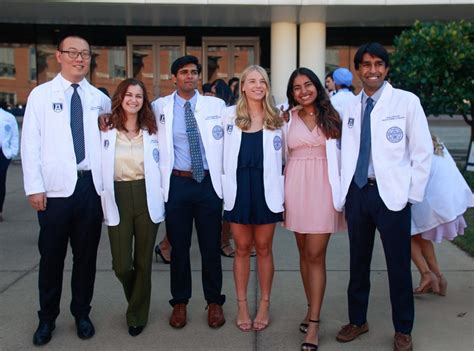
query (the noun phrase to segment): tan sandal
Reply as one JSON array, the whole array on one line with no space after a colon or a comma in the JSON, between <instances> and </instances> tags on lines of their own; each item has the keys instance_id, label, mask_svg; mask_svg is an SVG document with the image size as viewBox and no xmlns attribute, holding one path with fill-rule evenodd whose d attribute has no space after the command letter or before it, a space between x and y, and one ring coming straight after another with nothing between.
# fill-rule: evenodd
<instances>
[{"instance_id":1,"label":"tan sandal","mask_svg":"<svg viewBox=\"0 0 474 351\"><path fill-rule=\"evenodd\" d=\"M252 331L252 321L249 319L244 321L240 321L237 319L236 325L240 331L244 332L248 332ZM241 300L237 299L237 302L240 303L247 303L247 299L243 299Z\"/></svg>"},{"instance_id":2,"label":"tan sandal","mask_svg":"<svg viewBox=\"0 0 474 351\"><path fill-rule=\"evenodd\" d=\"M255 319L252 324L252 329L255 331L262 331L268 327L270 322L269 319L265 321ZM260 303L265 302L269 304L270 302L271 301L267 300L262 299ZM269 314L269 311L268 312ZM258 312L257 313L258 315Z\"/></svg>"}]
</instances>

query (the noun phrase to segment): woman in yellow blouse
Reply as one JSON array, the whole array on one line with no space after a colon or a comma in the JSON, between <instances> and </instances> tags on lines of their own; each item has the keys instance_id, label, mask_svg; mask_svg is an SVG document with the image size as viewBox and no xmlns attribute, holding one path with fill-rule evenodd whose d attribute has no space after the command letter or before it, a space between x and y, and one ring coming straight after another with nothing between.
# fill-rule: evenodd
<instances>
[{"instance_id":1,"label":"woman in yellow blouse","mask_svg":"<svg viewBox=\"0 0 474 351\"><path fill-rule=\"evenodd\" d=\"M130 78L120 83L112 99L111 128L101 134L102 164L104 190L101 195L105 222L108 226L114 272L122 284L128 303L126 316L130 336L136 336L142 332L148 319L151 291L151 269L153 249L159 224L164 218L164 207L159 166L159 156L157 134L157 127L144 84L140 81Z\"/></svg>"}]
</instances>

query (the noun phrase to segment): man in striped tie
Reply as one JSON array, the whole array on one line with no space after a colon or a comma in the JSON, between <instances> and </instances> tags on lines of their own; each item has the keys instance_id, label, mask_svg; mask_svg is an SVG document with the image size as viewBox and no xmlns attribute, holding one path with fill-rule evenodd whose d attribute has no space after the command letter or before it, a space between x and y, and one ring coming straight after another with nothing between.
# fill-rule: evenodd
<instances>
[{"instance_id":1,"label":"man in striped tie","mask_svg":"<svg viewBox=\"0 0 474 351\"><path fill-rule=\"evenodd\" d=\"M426 118L418 98L409 92L394 88L385 80L389 69L389 56L384 47L377 43L370 43L360 47L354 57L355 68L364 88L349 108L342 113L343 123L341 146L341 207L345 204L350 246L350 280L348 290L349 324L343 326L336 338L339 342L348 342L368 331L367 314L370 286L370 268L375 232L379 231L384 250L386 260L392 309L392 317L395 333L393 346L395 351L412 351L411 333L414 319L414 305L412 292L411 261L410 207L412 203L422 202L431 167L432 144Z\"/></svg>"},{"instance_id":2,"label":"man in striped tie","mask_svg":"<svg viewBox=\"0 0 474 351\"><path fill-rule=\"evenodd\" d=\"M96 332L89 316L95 280L97 251L101 232L102 212L99 194L101 190L100 134L97 125L98 114L110 112L110 100L102 93L87 82L85 77L89 71L91 52L88 42L81 37L70 35L61 40L56 51L56 58L61 67L60 73L52 80L36 87L29 96L23 123L21 150L25 192L32 207L37 211L40 229L38 244L41 257L39 268L39 286L40 308L38 314L40 322L33 338L34 345L39 346L48 343L51 339L59 309L63 280L64 261L69 242L74 256L71 281L72 297L70 309L75 319L78 337L85 339L91 338Z\"/></svg>"}]
</instances>

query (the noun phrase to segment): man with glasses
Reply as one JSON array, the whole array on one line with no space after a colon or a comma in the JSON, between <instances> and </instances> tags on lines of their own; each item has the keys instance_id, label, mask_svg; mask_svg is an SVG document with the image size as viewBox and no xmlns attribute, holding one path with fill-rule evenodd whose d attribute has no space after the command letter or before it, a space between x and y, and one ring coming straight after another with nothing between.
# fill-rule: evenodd
<instances>
[{"instance_id":1,"label":"man with glasses","mask_svg":"<svg viewBox=\"0 0 474 351\"><path fill-rule=\"evenodd\" d=\"M71 282L72 298L70 309L75 319L78 336L82 339L91 338L96 332L89 316L95 278L97 250L101 234L102 213L99 192L101 188L100 135L97 126L98 114L110 112L110 101L105 95L88 83L85 78L89 71L91 54L88 42L79 36L67 36L59 43L56 58L61 67L60 73L52 80L36 87L29 96L23 123L21 150L25 192L32 207L37 211L40 228L38 245L41 257L39 268L39 296L40 300L39 325L33 337L34 346L47 344L51 339L59 309L62 289L64 261L69 241L74 255Z\"/></svg>"}]
</instances>

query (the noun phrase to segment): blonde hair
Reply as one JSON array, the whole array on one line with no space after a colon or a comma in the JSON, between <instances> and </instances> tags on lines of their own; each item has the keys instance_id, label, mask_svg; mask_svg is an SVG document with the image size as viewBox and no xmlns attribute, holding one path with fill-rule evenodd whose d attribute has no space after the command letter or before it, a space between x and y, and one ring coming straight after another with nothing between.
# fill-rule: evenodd
<instances>
[{"instance_id":1,"label":"blonde hair","mask_svg":"<svg viewBox=\"0 0 474 351\"><path fill-rule=\"evenodd\" d=\"M433 145L434 153L435 155L440 156L444 156L443 149L444 151L444 146L441 142L437 136L432 133L431 132L431 137Z\"/></svg>"},{"instance_id":2,"label":"blonde hair","mask_svg":"<svg viewBox=\"0 0 474 351\"><path fill-rule=\"evenodd\" d=\"M267 89L265 96L262 102L263 108L265 113L263 126L265 129L274 130L282 126L283 122L279 116L279 111L273 104L270 94L270 87L269 78L264 68L257 65L251 65L242 72L239 83L240 94L236 106L236 118L235 123L241 130L248 130L251 125L251 118L249 113L247 99L244 91L243 90L243 86L248 75L252 72L256 71L264 78Z\"/></svg>"}]
</instances>

